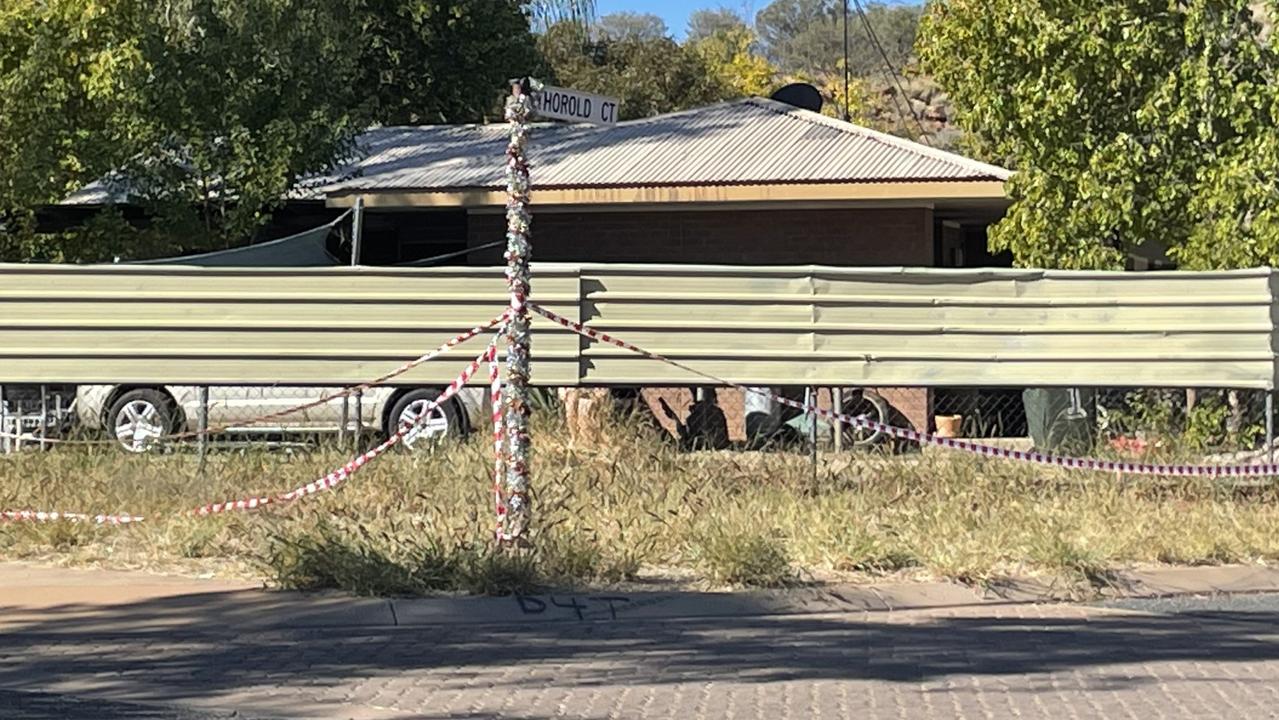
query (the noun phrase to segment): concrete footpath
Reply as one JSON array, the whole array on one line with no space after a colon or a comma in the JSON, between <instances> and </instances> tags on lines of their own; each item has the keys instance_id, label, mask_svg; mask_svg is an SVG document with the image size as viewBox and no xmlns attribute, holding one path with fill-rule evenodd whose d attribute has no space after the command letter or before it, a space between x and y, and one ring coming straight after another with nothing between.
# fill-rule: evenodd
<instances>
[{"instance_id":1,"label":"concrete footpath","mask_svg":"<svg viewBox=\"0 0 1279 720\"><path fill-rule=\"evenodd\" d=\"M7 720L265 720L550 719L650 718L796 720L814 718L1276 718L1279 681L1279 592L1279 572L1266 568L1161 569L1117 575L1107 603L1031 602L1055 595L1052 583L1011 581L986 594L947 583L808 588L754 593L582 593L503 598L380 599L264 591L251 585L97 570L68 570L0 562L0 718Z\"/></svg>"},{"instance_id":2,"label":"concrete footpath","mask_svg":"<svg viewBox=\"0 0 1279 720\"><path fill-rule=\"evenodd\" d=\"M175 577L141 572L52 567L12 562L0 563L0 630L39 627L48 633L64 630L129 632L232 627L249 629L376 628L434 625L659 620L873 612L968 607L997 604L1058 602L1075 599L1049 580L1009 579L983 590L946 582L913 582L864 585L820 585L777 590L726 592L613 592L553 593L512 597L362 598L334 592L306 593L268 590L255 583ZM1120 598L1279 592L1279 569L1261 566L1222 566L1133 570L1116 573L1102 598Z\"/></svg>"}]
</instances>

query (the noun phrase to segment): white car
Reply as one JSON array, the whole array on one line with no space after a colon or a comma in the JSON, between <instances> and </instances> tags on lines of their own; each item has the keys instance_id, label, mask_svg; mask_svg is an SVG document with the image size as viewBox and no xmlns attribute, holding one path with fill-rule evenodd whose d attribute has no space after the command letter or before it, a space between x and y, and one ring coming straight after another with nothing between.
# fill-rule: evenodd
<instances>
[{"instance_id":1,"label":"white car","mask_svg":"<svg viewBox=\"0 0 1279 720\"><path fill-rule=\"evenodd\" d=\"M200 387L187 385L81 385L76 390L75 410L80 427L108 432L127 452L144 452L158 446L157 439L171 434L194 432L199 429ZM339 393L343 388L299 386L208 386L208 427L235 434L337 433L342 426L343 398L336 397L313 407L255 423L256 418L283 412ZM439 394L439 388L377 387L363 391L360 401L359 426L386 435L420 415ZM452 399L435 408L417 430L404 437L406 447L428 445L442 437L461 436L488 418L488 394L483 388L464 388ZM356 427L356 398L347 399L348 431Z\"/></svg>"}]
</instances>

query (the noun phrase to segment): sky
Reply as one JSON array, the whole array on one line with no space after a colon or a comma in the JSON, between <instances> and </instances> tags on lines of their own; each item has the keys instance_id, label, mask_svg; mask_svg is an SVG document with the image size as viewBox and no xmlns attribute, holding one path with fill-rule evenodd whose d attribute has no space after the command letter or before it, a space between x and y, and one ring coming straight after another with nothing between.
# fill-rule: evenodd
<instances>
[{"instance_id":1,"label":"sky","mask_svg":"<svg viewBox=\"0 0 1279 720\"><path fill-rule=\"evenodd\" d=\"M768 5L770 0L596 0L596 14L601 15L624 11L656 14L664 19L669 30L676 39L683 39L689 15L695 10L703 8L728 8L747 18L752 18L759 10ZM907 4L916 4L921 0L885 0L884 4L894 5Z\"/></svg>"},{"instance_id":2,"label":"sky","mask_svg":"<svg viewBox=\"0 0 1279 720\"><path fill-rule=\"evenodd\" d=\"M757 5L750 2L733 2L729 0L722 2L711 0L701 2L686 0L596 0L596 14L601 16L611 13L624 11L656 14L664 19L670 32L678 39L682 39L685 34L688 17L693 11L705 7L709 8L726 7L734 10L740 14L745 14L748 9L750 17L767 3Z\"/></svg>"}]
</instances>

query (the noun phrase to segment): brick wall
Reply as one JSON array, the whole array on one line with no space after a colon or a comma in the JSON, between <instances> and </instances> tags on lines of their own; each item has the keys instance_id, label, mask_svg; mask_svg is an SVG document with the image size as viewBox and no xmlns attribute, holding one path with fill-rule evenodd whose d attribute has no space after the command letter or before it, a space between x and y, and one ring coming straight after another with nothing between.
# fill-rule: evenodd
<instances>
[{"instance_id":1,"label":"brick wall","mask_svg":"<svg viewBox=\"0 0 1279 720\"><path fill-rule=\"evenodd\" d=\"M575 212L535 212L533 224L534 258L540 261L579 262L626 262L736 264L908 265L932 266L934 262L932 210L921 208L786 210ZM471 214L468 225L469 245L473 247L503 238L505 221L501 214ZM475 264L500 263L500 249L474 253L470 261Z\"/></svg>"},{"instance_id":2,"label":"brick wall","mask_svg":"<svg viewBox=\"0 0 1279 720\"><path fill-rule=\"evenodd\" d=\"M922 388L876 388L875 390L888 404L890 413L886 422L901 427L908 427L922 431L930 431L932 416L929 391ZM641 390L641 397L662 427L674 436L676 428L674 421L668 418L659 406L659 399L664 400L681 420L685 419L694 396L686 387L648 387ZM725 414L730 440L737 442L746 440L745 411L745 400L743 391L727 388L717 390L717 404ZM831 388L818 388L818 406L824 408L834 407ZM789 393L796 399L803 399L802 390Z\"/></svg>"},{"instance_id":3,"label":"brick wall","mask_svg":"<svg viewBox=\"0 0 1279 720\"><path fill-rule=\"evenodd\" d=\"M897 265L934 266L933 218L931 210L922 208L787 210L571 212L538 212L534 207L533 242L535 260L546 262L637 262L707 264L817 264L855 266ZM897 415L893 420L921 429L928 429L931 419L930 392L916 388L893 388L880 391ZM503 238L506 220L502 214L471 214L468 225L468 245L473 247ZM719 404L725 411L734 441L745 437L741 393L721 391ZM685 389L652 389L644 395L656 412L656 397L665 397L676 413L684 414L691 399ZM501 249L472 253L471 264L500 264ZM659 411L655 413L662 423L673 426Z\"/></svg>"}]
</instances>

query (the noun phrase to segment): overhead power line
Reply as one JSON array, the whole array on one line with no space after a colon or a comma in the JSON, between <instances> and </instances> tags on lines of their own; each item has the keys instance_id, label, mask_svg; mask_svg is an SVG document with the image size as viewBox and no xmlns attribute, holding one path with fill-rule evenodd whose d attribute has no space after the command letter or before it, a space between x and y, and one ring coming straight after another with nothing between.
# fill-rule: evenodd
<instances>
[{"instance_id":1,"label":"overhead power line","mask_svg":"<svg viewBox=\"0 0 1279 720\"><path fill-rule=\"evenodd\" d=\"M843 120L848 123L851 119L850 104L849 32L848 28L849 12L849 5L848 0L843 0L843 105Z\"/></svg>"},{"instance_id":2,"label":"overhead power line","mask_svg":"<svg viewBox=\"0 0 1279 720\"><path fill-rule=\"evenodd\" d=\"M929 135L925 128L919 115L915 110L903 87L900 75L887 54L872 26L860 0L853 0L854 6L866 30L868 37L885 63L892 81L920 131L920 140L926 144L932 145ZM901 117L905 116L898 98L894 95L894 103ZM847 66L847 48L845 54L845 63Z\"/></svg>"}]
</instances>

